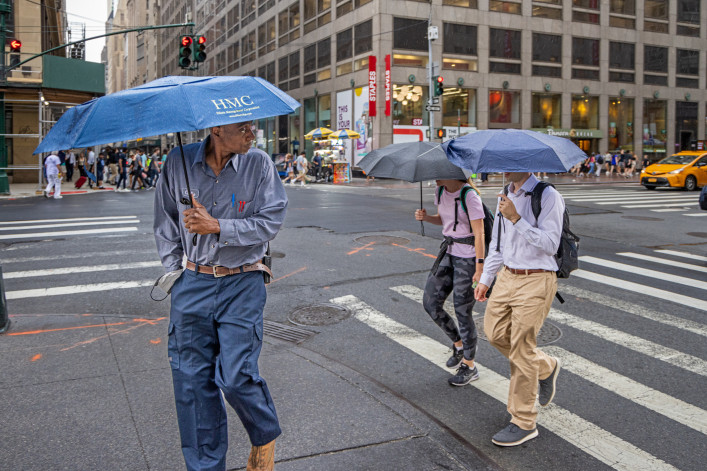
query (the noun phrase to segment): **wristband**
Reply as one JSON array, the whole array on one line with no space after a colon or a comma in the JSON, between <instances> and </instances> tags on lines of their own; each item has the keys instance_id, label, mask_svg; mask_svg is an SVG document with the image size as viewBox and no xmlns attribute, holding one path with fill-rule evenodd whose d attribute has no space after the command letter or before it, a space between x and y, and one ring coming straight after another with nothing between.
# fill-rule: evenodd
<instances>
[{"instance_id":1,"label":"wristband","mask_svg":"<svg viewBox=\"0 0 707 471\"><path fill-rule=\"evenodd\" d=\"M485 260L484 258L477 258L476 261L476 263L481 264L483 264Z\"/></svg>"}]
</instances>

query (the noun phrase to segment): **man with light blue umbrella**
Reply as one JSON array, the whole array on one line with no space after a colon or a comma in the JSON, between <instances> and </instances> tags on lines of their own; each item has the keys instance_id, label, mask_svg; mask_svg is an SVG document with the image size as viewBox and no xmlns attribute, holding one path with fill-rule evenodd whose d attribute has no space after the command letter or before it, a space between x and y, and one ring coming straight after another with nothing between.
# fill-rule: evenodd
<instances>
[{"instance_id":1,"label":"man with light blue umbrella","mask_svg":"<svg viewBox=\"0 0 707 471\"><path fill-rule=\"evenodd\" d=\"M275 237L284 221L287 199L284 188L269 156L260 150L250 148L254 135L251 121L212 127L210 135L203 142L184 146L189 185L185 178L179 148L170 152L157 185L154 230L158 251L167 274L160 279L160 286L172 295L169 329L168 346L183 453L188 470L224 470L228 440L226 411L221 393L237 413L249 436L252 445L247 470L272 470L274 465L274 444L281 431L273 402L264 379L259 375L258 362L263 336L263 310L266 300L264 272L271 273L262 262L268 242ZM188 187L190 187L194 206L190 208Z\"/></svg>"}]
</instances>

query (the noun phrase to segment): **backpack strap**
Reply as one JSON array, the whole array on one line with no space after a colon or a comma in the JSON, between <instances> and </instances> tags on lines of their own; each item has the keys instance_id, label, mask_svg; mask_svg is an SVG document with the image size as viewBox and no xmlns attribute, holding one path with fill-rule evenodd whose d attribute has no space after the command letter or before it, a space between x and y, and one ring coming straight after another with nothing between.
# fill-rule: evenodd
<instances>
[{"instance_id":1,"label":"backpack strap","mask_svg":"<svg viewBox=\"0 0 707 471\"><path fill-rule=\"evenodd\" d=\"M442 186L438 186L437 189L437 203L439 206L439 202L440 204L442 193L443 195L444 187Z\"/></svg>"},{"instance_id":2,"label":"backpack strap","mask_svg":"<svg viewBox=\"0 0 707 471\"><path fill-rule=\"evenodd\" d=\"M541 204L542 194L547 187L551 185L554 189L554 185L543 181L539 181L536 185L531 192L526 193L526 196L531 196L531 208L534 215L537 221L541 212Z\"/></svg>"},{"instance_id":3,"label":"backpack strap","mask_svg":"<svg viewBox=\"0 0 707 471\"><path fill-rule=\"evenodd\" d=\"M497 244L496 251L499 252L500 250L500 243L501 233L503 222L503 216L500 212L497 214L499 225L498 223L497 240ZM504 187L503 190L504 195L508 196L510 183Z\"/></svg>"}]
</instances>

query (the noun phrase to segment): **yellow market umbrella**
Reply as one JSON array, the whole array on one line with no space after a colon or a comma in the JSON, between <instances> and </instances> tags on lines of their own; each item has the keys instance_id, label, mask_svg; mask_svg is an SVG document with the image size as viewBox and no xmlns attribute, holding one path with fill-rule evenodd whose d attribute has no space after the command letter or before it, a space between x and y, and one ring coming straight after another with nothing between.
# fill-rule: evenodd
<instances>
[{"instance_id":1,"label":"yellow market umbrella","mask_svg":"<svg viewBox=\"0 0 707 471\"><path fill-rule=\"evenodd\" d=\"M332 132L333 131L329 129L324 127L320 127L322 128L317 128L304 135L305 139L320 139L328 137Z\"/></svg>"},{"instance_id":2,"label":"yellow market umbrella","mask_svg":"<svg viewBox=\"0 0 707 471\"><path fill-rule=\"evenodd\" d=\"M328 135L327 138L332 140L337 139L356 139L360 137L360 134L354 131L347 129L341 129L336 131L335 131Z\"/></svg>"}]
</instances>

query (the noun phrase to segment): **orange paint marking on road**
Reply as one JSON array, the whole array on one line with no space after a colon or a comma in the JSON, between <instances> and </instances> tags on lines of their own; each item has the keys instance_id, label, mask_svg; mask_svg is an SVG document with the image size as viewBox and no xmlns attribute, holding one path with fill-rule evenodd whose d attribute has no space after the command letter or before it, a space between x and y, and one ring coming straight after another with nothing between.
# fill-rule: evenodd
<instances>
[{"instance_id":1,"label":"orange paint marking on road","mask_svg":"<svg viewBox=\"0 0 707 471\"><path fill-rule=\"evenodd\" d=\"M324 290L326 290L330 289L330 286L327 286L323 287Z\"/></svg>"},{"instance_id":2,"label":"orange paint marking on road","mask_svg":"<svg viewBox=\"0 0 707 471\"><path fill-rule=\"evenodd\" d=\"M392 245L397 247L402 248L410 252L415 252L427 257L434 258L436 259L437 257L438 256L426 253L424 248L417 248L413 249L397 244L393 243Z\"/></svg>"},{"instance_id":3,"label":"orange paint marking on road","mask_svg":"<svg viewBox=\"0 0 707 471\"><path fill-rule=\"evenodd\" d=\"M366 250L374 250L373 248L369 248L375 244L375 242L371 242L361 247L355 249L347 253L347 255L350 255L358 253L359 251Z\"/></svg>"},{"instance_id":4,"label":"orange paint marking on road","mask_svg":"<svg viewBox=\"0 0 707 471\"><path fill-rule=\"evenodd\" d=\"M154 339L150 340L150 343L156 345L161 343L162 341L161 337L156 339Z\"/></svg>"},{"instance_id":5,"label":"orange paint marking on road","mask_svg":"<svg viewBox=\"0 0 707 471\"><path fill-rule=\"evenodd\" d=\"M163 320L167 318L165 317L159 317L161 318L153 319L149 319L137 318L133 319L133 322L138 322L147 324L152 325L157 325L158 322Z\"/></svg>"},{"instance_id":6,"label":"orange paint marking on road","mask_svg":"<svg viewBox=\"0 0 707 471\"><path fill-rule=\"evenodd\" d=\"M42 354L37 354L33 356L30 361L34 362L40 360L42 358Z\"/></svg>"},{"instance_id":7,"label":"orange paint marking on road","mask_svg":"<svg viewBox=\"0 0 707 471\"><path fill-rule=\"evenodd\" d=\"M103 324L69 327L61 328L30 331L20 332L13 332L5 335L9 336L30 335L60 331L81 329L96 328L110 326L123 325L127 322L118 322L120 323Z\"/></svg>"},{"instance_id":8,"label":"orange paint marking on road","mask_svg":"<svg viewBox=\"0 0 707 471\"><path fill-rule=\"evenodd\" d=\"M306 265L305 267L302 267L295 271L285 275L279 278L272 280L271 280L270 284L271 284L289 277L306 270L307 269Z\"/></svg>"}]
</instances>

